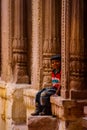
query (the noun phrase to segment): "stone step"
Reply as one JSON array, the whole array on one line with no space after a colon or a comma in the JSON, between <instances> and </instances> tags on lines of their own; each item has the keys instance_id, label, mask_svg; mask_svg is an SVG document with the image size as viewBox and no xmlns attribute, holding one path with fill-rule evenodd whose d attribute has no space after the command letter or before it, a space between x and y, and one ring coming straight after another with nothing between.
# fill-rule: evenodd
<instances>
[{"instance_id":1,"label":"stone step","mask_svg":"<svg viewBox=\"0 0 87 130\"><path fill-rule=\"evenodd\" d=\"M28 119L28 130L58 130L58 123L59 123L57 118L56 117L48 116L30 116Z\"/></svg>"}]
</instances>

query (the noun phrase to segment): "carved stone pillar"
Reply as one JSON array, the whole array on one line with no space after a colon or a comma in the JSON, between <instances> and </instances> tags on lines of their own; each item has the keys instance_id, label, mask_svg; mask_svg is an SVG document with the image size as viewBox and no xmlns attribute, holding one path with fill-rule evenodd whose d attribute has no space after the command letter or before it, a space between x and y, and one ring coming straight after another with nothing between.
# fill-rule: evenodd
<instances>
[{"instance_id":1,"label":"carved stone pillar","mask_svg":"<svg viewBox=\"0 0 87 130\"><path fill-rule=\"evenodd\" d=\"M51 84L51 79L50 70L51 72L50 59L51 55L53 55L57 53L60 53L61 48L60 47L60 37L59 33L60 29L60 9L61 11L60 7L61 9L60 3L62 2L59 0L60 1L53 0L55 1L51 0L44 0L46 1L42 1L42 6L43 18L42 16L43 20L42 18L43 22L43 29L42 27L43 31L42 37L43 43L43 51L42 49L43 57L43 79L42 83L43 82L42 86L45 87L51 85L50 82Z\"/></svg>"},{"instance_id":2,"label":"carved stone pillar","mask_svg":"<svg viewBox=\"0 0 87 130\"><path fill-rule=\"evenodd\" d=\"M11 72L11 64L9 56L10 58L10 49L9 38L10 32L9 34L10 30L10 24L9 23L10 17L9 13L10 14L9 10L10 12L9 0L5 1L7 0L3 0L2 2L1 0L1 63L2 61L1 66L1 80L8 81L10 81L12 77Z\"/></svg>"},{"instance_id":3,"label":"carved stone pillar","mask_svg":"<svg viewBox=\"0 0 87 130\"><path fill-rule=\"evenodd\" d=\"M61 1L59 0L59 3L57 3L57 0L38 0L33 0L32 3L32 72L31 77L33 85L32 86L37 89L51 85L51 79L50 70L51 72L50 59L51 55L58 53L60 53L61 48L60 47L60 26L61 22L60 17L60 12L58 11L61 11L60 5Z\"/></svg>"},{"instance_id":4,"label":"carved stone pillar","mask_svg":"<svg viewBox=\"0 0 87 130\"><path fill-rule=\"evenodd\" d=\"M71 8L70 2L72 1L69 0L62 0L62 5L61 3L62 8L61 19L61 64L62 68L60 69L62 70L61 77L61 87L62 85L61 95L62 97L67 98L69 97L69 44L70 44L69 42L70 38L69 40L70 36L70 18L71 12L70 8Z\"/></svg>"},{"instance_id":5,"label":"carved stone pillar","mask_svg":"<svg viewBox=\"0 0 87 130\"><path fill-rule=\"evenodd\" d=\"M62 78L61 82L62 90L61 95L62 96L58 97L51 96L52 111L54 115L58 116L60 122L59 125L59 130L76 130L78 127L78 130L82 130L81 121L82 118L84 113L83 110L84 104L86 104L87 103L83 100L80 99L86 98L87 93L86 95L87 90L85 93L84 92L85 87L84 85L82 91L82 86L79 85L79 82L84 84L83 80L81 79L84 79L84 74L82 67L84 68L83 51L84 40L83 39L83 21L82 23L83 17L83 1L79 0L73 1L75 0L62 0L62 23L61 27L62 35L62 57ZM79 67L79 64L81 68L79 69L81 73L81 75L76 73ZM78 62L78 59L80 59L80 62ZM79 94L78 87L80 91L80 93ZM79 80L77 80L78 78L79 76ZM71 13L71 11L72 12L72 16ZM73 40L70 40L72 39L73 37ZM74 42L71 41L75 40L74 41ZM71 26L71 31L70 29ZM71 39L70 38L71 35ZM81 49L82 47L82 51ZM81 55L81 59L80 57ZM70 63L69 61L70 59ZM84 93L84 95L82 94ZM72 11L71 10L72 8ZM76 100L73 100L74 99Z\"/></svg>"},{"instance_id":6,"label":"carved stone pillar","mask_svg":"<svg viewBox=\"0 0 87 130\"><path fill-rule=\"evenodd\" d=\"M27 53L28 49L27 51L28 46L27 43L28 45L27 30L27 26L25 22L26 17L24 16L26 16L25 13L27 13L26 10L26 1L24 0L15 0L14 3L13 18L14 25L13 34L13 48L12 46L13 52L13 64L12 62L13 66L13 72L14 78L13 76L13 81L17 83L28 83L29 81L28 73L27 62L28 62L27 59Z\"/></svg>"},{"instance_id":7,"label":"carved stone pillar","mask_svg":"<svg viewBox=\"0 0 87 130\"><path fill-rule=\"evenodd\" d=\"M32 0L32 72L31 77L32 81L31 81L32 83L32 87L36 89L39 89L40 87L40 73L41 69L40 65L41 67L40 62L41 54L40 45L41 47L40 38L40 20L41 22L40 14L41 8L40 10L41 6L40 4L41 0Z\"/></svg>"},{"instance_id":8,"label":"carved stone pillar","mask_svg":"<svg viewBox=\"0 0 87 130\"><path fill-rule=\"evenodd\" d=\"M80 0L75 0L77 1L72 1L72 13L71 17L72 15L71 22L71 30L70 47L70 87L71 93L70 97L72 98L79 99L83 99L87 98L87 89L86 85L87 77L87 52L85 50L85 46L86 44L84 38L84 1Z\"/></svg>"}]
</instances>

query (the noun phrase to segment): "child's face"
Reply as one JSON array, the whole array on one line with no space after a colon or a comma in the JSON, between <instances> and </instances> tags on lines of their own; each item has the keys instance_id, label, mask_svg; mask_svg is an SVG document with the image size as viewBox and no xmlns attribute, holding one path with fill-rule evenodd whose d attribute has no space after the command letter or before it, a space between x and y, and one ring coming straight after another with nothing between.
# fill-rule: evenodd
<instances>
[{"instance_id":1,"label":"child's face","mask_svg":"<svg viewBox=\"0 0 87 130\"><path fill-rule=\"evenodd\" d=\"M52 59L51 64L52 69L59 69L61 65L61 62L58 60L53 60Z\"/></svg>"}]
</instances>

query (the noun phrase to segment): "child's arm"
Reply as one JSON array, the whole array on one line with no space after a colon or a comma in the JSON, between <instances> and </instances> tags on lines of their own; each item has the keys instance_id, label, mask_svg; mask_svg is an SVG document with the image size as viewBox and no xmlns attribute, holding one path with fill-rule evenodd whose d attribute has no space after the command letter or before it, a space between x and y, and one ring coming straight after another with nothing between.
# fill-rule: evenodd
<instances>
[{"instance_id":1,"label":"child's arm","mask_svg":"<svg viewBox=\"0 0 87 130\"><path fill-rule=\"evenodd\" d=\"M55 94L58 95L60 95L61 84L59 82L58 84L58 89L57 89Z\"/></svg>"}]
</instances>

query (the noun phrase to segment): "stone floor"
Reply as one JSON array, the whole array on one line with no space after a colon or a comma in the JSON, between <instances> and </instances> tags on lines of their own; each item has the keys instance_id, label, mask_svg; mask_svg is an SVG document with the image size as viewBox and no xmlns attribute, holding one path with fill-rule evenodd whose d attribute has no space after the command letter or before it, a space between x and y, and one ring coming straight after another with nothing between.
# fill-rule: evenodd
<instances>
[{"instance_id":1,"label":"stone floor","mask_svg":"<svg viewBox=\"0 0 87 130\"><path fill-rule=\"evenodd\" d=\"M22 125L17 125L13 126L12 130L28 130L28 126L26 125L24 125L20 124Z\"/></svg>"}]
</instances>

